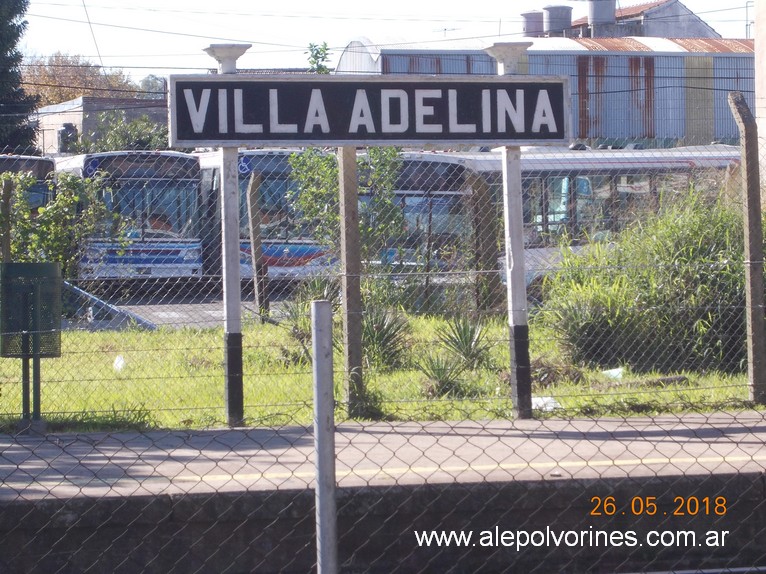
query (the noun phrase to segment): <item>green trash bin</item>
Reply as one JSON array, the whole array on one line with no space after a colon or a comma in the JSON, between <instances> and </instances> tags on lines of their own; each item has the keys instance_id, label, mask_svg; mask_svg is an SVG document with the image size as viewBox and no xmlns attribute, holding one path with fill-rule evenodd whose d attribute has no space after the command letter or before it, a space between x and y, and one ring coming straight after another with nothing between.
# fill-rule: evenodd
<instances>
[{"instance_id":1,"label":"green trash bin","mask_svg":"<svg viewBox=\"0 0 766 574\"><path fill-rule=\"evenodd\" d=\"M14 358L43 358L60 357L61 351L62 281L60 263L2 263L0 267L0 356Z\"/></svg>"},{"instance_id":2,"label":"green trash bin","mask_svg":"<svg viewBox=\"0 0 766 574\"><path fill-rule=\"evenodd\" d=\"M62 277L60 263L1 263L0 268L0 357L22 358L22 419L40 420L40 358L61 357ZM32 358L31 411L30 406L30 389L29 362Z\"/></svg>"}]
</instances>

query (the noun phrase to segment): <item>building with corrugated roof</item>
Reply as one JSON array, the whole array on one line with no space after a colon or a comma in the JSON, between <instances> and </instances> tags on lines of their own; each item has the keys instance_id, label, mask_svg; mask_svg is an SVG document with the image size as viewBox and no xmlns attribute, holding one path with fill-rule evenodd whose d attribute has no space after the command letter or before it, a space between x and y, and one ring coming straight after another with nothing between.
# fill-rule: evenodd
<instances>
[{"instance_id":1,"label":"building with corrugated roof","mask_svg":"<svg viewBox=\"0 0 766 574\"><path fill-rule=\"evenodd\" d=\"M590 0L588 16L572 21L567 35L571 37L625 37L629 36L691 38L721 38L715 30L678 0L657 0L627 7L618 7L615 0Z\"/></svg>"},{"instance_id":2,"label":"building with corrugated roof","mask_svg":"<svg viewBox=\"0 0 766 574\"><path fill-rule=\"evenodd\" d=\"M724 40L708 25L677 0L659 0L617 9L615 0L590 0L588 17L572 22L570 7L551 5L541 11L522 14L525 38L530 44L519 65L520 73L532 75L562 75L570 78L573 137L591 144L621 145L632 142L641 142L648 146L691 145L715 141L736 142L739 136L727 100L729 91L742 91L751 105L755 104L754 40ZM483 49L496 42L504 42L507 38L439 42L431 44L399 42L377 43L364 38L349 43L339 58L335 72L342 74L497 74L497 64Z\"/></svg>"},{"instance_id":3,"label":"building with corrugated roof","mask_svg":"<svg viewBox=\"0 0 766 574\"><path fill-rule=\"evenodd\" d=\"M730 91L742 91L752 106L755 102L754 41L710 38L653 38L649 37L593 38L544 37L524 39L531 43L519 64L520 73L532 75L562 75L568 77L571 91L572 137L592 144L620 145L631 142L641 142L648 146L661 147L680 144L691 145L720 141L732 143L738 141L738 130L726 100ZM350 42L339 59L335 74L497 74L496 62L476 42L459 45L390 44L381 45L363 39Z\"/></svg>"}]
</instances>

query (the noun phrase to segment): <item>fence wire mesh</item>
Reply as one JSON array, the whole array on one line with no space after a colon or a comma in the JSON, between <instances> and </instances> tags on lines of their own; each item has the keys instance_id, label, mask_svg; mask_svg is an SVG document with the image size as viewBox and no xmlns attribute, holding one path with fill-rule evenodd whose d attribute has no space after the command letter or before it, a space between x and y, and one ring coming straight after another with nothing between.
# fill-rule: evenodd
<instances>
[{"instance_id":1,"label":"fence wire mesh","mask_svg":"<svg viewBox=\"0 0 766 574\"><path fill-rule=\"evenodd\" d=\"M343 572L623 572L766 567L763 473L766 424L748 383L743 207L740 147L715 145L658 149L522 149L521 159L526 278L534 417L514 419L508 316L501 154L487 150L441 152L379 148L357 153L359 244L344 245L336 153L318 149L249 150L240 152L240 265L242 307L244 426L228 428L222 294L220 155L216 153L131 152L57 158L55 164L9 156L2 163L2 252L16 262L59 261L64 279L60 358L0 358L0 476L0 572L303 572L316 570L312 374L310 302L322 298L334 304L338 558ZM361 313L349 318L344 256L358 249ZM30 360L39 375L40 417L24 410ZM357 345L362 360L349 371L348 345ZM358 340L350 340L348 322L358 320Z\"/></svg>"}]
</instances>

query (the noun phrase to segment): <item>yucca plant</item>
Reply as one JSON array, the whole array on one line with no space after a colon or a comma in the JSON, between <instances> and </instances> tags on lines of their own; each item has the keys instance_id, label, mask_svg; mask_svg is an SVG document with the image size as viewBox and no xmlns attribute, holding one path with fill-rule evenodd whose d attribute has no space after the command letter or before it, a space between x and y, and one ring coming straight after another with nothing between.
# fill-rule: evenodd
<instances>
[{"instance_id":1,"label":"yucca plant","mask_svg":"<svg viewBox=\"0 0 766 574\"><path fill-rule=\"evenodd\" d=\"M466 317L458 317L451 320L443 327L436 329L440 344L460 360L465 368L474 369L490 365L489 353L491 349L491 344L487 339L485 326L480 319L470 319Z\"/></svg>"},{"instance_id":2,"label":"yucca plant","mask_svg":"<svg viewBox=\"0 0 766 574\"><path fill-rule=\"evenodd\" d=\"M462 377L465 368L452 357L447 357L439 353L429 352L415 362L415 368L426 376L424 391L425 395L430 398L451 397L461 397L465 395L465 389Z\"/></svg>"},{"instance_id":3,"label":"yucca plant","mask_svg":"<svg viewBox=\"0 0 766 574\"><path fill-rule=\"evenodd\" d=\"M406 362L406 356L410 346L410 326L406 317L401 314L374 307L366 309L362 321L362 341L365 360L369 366L375 366L385 368L393 368L403 366Z\"/></svg>"}]
</instances>

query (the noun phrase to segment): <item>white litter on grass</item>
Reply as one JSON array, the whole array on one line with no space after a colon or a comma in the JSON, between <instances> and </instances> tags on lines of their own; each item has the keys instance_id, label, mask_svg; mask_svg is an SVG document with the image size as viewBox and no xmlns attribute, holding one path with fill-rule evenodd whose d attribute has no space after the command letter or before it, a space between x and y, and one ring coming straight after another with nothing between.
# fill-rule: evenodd
<instances>
[{"instance_id":1,"label":"white litter on grass","mask_svg":"<svg viewBox=\"0 0 766 574\"><path fill-rule=\"evenodd\" d=\"M561 408L560 404L555 398L551 397L532 397L532 408L548 412Z\"/></svg>"},{"instance_id":2,"label":"white litter on grass","mask_svg":"<svg viewBox=\"0 0 766 574\"><path fill-rule=\"evenodd\" d=\"M113 369L118 372L119 372L123 369L125 365L125 361L123 356L122 355L118 355L115 359L113 363Z\"/></svg>"},{"instance_id":3,"label":"white litter on grass","mask_svg":"<svg viewBox=\"0 0 766 574\"><path fill-rule=\"evenodd\" d=\"M602 371L602 374L614 379L621 379L623 374L623 368L621 367L619 368L618 368Z\"/></svg>"}]
</instances>

